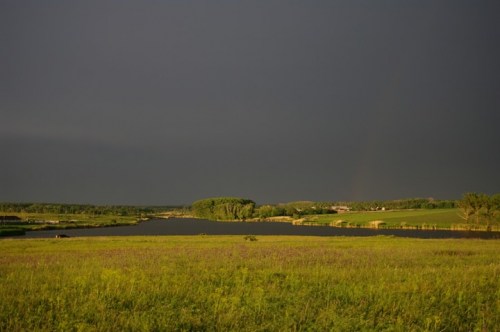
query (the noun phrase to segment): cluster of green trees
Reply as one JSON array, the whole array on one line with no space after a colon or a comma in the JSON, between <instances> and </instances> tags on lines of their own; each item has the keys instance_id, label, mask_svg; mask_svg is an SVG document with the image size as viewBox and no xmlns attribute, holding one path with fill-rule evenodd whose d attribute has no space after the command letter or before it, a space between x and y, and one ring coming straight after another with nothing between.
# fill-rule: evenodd
<instances>
[{"instance_id":1,"label":"cluster of green trees","mask_svg":"<svg viewBox=\"0 0 500 332\"><path fill-rule=\"evenodd\" d=\"M255 202L248 199L229 197L220 197L216 198L209 198L196 201L192 205L192 211L195 216L199 218L214 220L244 220L252 217L255 209Z\"/></svg>"},{"instance_id":2,"label":"cluster of green trees","mask_svg":"<svg viewBox=\"0 0 500 332\"><path fill-rule=\"evenodd\" d=\"M304 215L321 214L333 214L338 212L331 207L333 207L332 203L324 202L300 201L296 202L291 202L283 204L273 205L263 205L259 207L255 211L255 217L262 218L266 218L278 216L282 216L299 217Z\"/></svg>"},{"instance_id":3,"label":"cluster of green trees","mask_svg":"<svg viewBox=\"0 0 500 332\"><path fill-rule=\"evenodd\" d=\"M0 203L0 211L4 213L41 213L64 214L74 214L97 215L114 215L125 216L146 215L170 209L172 207L150 207L114 205L104 206L93 205L73 204L58 204L36 203Z\"/></svg>"},{"instance_id":4,"label":"cluster of green trees","mask_svg":"<svg viewBox=\"0 0 500 332\"><path fill-rule=\"evenodd\" d=\"M491 226L500 222L500 194L496 194L491 196L481 193L475 193L473 192L464 194L462 200L458 203L461 213L461 217L468 223L473 223L479 225L487 225L487 230L491 230Z\"/></svg>"},{"instance_id":5,"label":"cluster of green trees","mask_svg":"<svg viewBox=\"0 0 500 332\"><path fill-rule=\"evenodd\" d=\"M220 197L218 198L209 198L197 201L192 204L192 213L199 218L215 220L243 220L251 218L265 218L281 216L299 217L303 215L317 214L336 213L332 208L331 203L321 203L308 201L292 202L284 204L272 205L264 205L257 207L254 201L242 198L228 197Z\"/></svg>"}]
</instances>

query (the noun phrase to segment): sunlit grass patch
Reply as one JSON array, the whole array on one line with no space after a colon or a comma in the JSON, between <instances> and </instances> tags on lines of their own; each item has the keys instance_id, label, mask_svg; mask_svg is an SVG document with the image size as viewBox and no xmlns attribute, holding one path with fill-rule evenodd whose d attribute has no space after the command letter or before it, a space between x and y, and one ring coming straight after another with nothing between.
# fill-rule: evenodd
<instances>
[{"instance_id":1,"label":"sunlit grass patch","mask_svg":"<svg viewBox=\"0 0 500 332\"><path fill-rule=\"evenodd\" d=\"M499 326L500 263L498 256L500 240L431 240L403 239L385 236L364 238L330 237L259 236L257 241L250 241L241 236L207 236L71 238L61 242L54 239L14 240L0 240L0 331L35 330L224 330L254 331L263 330L401 330L451 330L455 331L492 330Z\"/></svg>"},{"instance_id":2,"label":"sunlit grass patch","mask_svg":"<svg viewBox=\"0 0 500 332\"><path fill-rule=\"evenodd\" d=\"M326 224L334 226L357 226L366 227L376 221L383 222L388 227L398 227L405 228L409 227L440 228L452 228L453 225L463 224L464 220L460 218L458 209L418 209L416 210L373 211L351 212L329 215L321 215L307 216L306 221L312 221L321 224Z\"/></svg>"}]
</instances>

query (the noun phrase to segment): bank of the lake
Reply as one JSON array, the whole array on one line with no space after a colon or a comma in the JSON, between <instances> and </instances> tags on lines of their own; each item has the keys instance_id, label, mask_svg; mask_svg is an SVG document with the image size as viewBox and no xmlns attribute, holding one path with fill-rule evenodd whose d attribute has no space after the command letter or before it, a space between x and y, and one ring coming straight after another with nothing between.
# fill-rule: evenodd
<instances>
[{"instance_id":1,"label":"bank of the lake","mask_svg":"<svg viewBox=\"0 0 500 332\"><path fill-rule=\"evenodd\" d=\"M150 216L131 215L127 216L119 215L92 215L88 214L54 213L32 213L0 212L0 237L4 236L19 235L31 231L58 230L63 231L70 229L96 228L125 226L135 225L143 221L150 219Z\"/></svg>"}]
</instances>

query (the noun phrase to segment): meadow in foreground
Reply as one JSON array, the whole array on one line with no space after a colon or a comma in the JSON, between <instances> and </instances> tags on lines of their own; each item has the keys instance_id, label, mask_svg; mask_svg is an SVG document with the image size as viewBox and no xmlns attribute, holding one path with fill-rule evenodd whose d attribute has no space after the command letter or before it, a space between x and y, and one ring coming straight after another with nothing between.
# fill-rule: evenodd
<instances>
[{"instance_id":1,"label":"meadow in foreground","mask_svg":"<svg viewBox=\"0 0 500 332\"><path fill-rule=\"evenodd\" d=\"M124 237L23 240L0 240L0 331L40 330L62 331L185 330L298 331L310 330L323 331L383 330L392 331L497 331L500 327L500 240L424 240L383 237L363 238L262 236L255 241L247 241L241 236L170 236L166 237Z\"/></svg>"}]
</instances>

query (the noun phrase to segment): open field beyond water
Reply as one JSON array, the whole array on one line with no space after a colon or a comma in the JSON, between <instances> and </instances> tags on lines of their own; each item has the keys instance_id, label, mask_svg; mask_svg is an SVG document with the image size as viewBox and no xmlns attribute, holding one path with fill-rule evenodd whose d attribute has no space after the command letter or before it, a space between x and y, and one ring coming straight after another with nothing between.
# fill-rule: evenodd
<instances>
[{"instance_id":1,"label":"open field beyond water","mask_svg":"<svg viewBox=\"0 0 500 332\"><path fill-rule=\"evenodd\" d=\"M138 223L140 216L100 215L62 213L58 214L54 213L28 213L6 212L0 211L0 215L11 215L21 218L21 221L14 223L0 223L0 237L4 236L24 234L26 231L56 229L68 229L94 227L100 227L126 225L133 225Z\"/></svg>"},{"instance_id":2,"label":"open field beyond water","mask_svg":"<svg viewBox=\"0 0 500 332\"><path fill-rule=\"evenodd\" d=\"M13 215L19 217L23 220L46 221L54 221L59 223L60 228L82 227L92 225L98 226L118 224L133 224L137 222L138 216L133 215L129 216L111 215L74 214L70 213L29 213L7 212L0 211L0 215ZM26 223L25 228L29 229L44 228L39 225ZM56 228L59 224L53 224L52 227Z\"/></svg>"},{"instance_id":3,"label":"open field beyond water","mask_svg":"<svg viewBox=\"0 0 500 332\"><path fill-rule=\"evenodd\" d=\"M162 237L114 237L14 240L0 240L0 331L43 330L105 330L112 331L135 330L201 330L286 331L290 330L343 331L363 330L418 331L498 331L500 327L500 240L426 240L385 237L354 238L330 237L257 236L257 241L247 241L241 236L166 236Z\"/></svg>"},{"instance_id":4,"label":"open field beyond water","mask_svg":"<svg viewBox=\"0 0 500 332\"><path fill-rule=\"evenodd\" d=\"M343 220L351 225L368 226L371 221L381 220L388 226L404 226L406 227L417 226L421 228L444 228L448 229L453 228L466 228L465 221L461 218L459 209L417 209L413 210L366 211L342 213L338 214L307 216L305 221L312 221L321 224L327 224L334 223L339 220Z\"/></svg>"}]
</instances>

